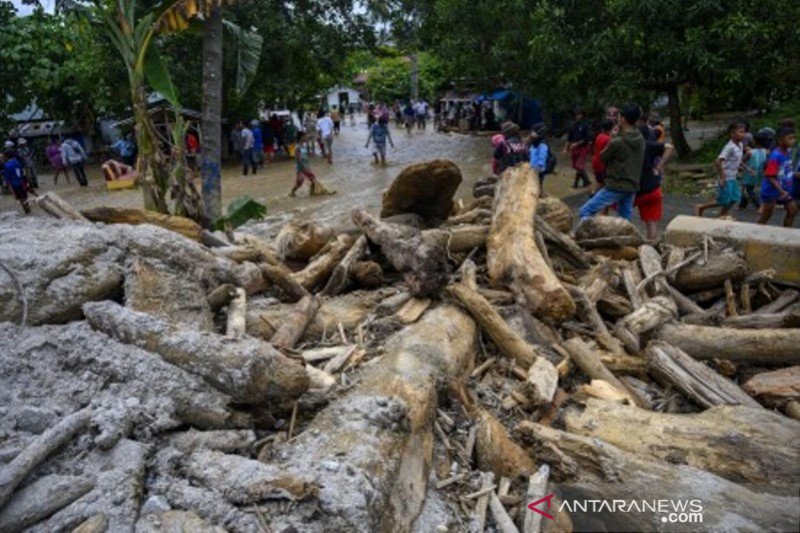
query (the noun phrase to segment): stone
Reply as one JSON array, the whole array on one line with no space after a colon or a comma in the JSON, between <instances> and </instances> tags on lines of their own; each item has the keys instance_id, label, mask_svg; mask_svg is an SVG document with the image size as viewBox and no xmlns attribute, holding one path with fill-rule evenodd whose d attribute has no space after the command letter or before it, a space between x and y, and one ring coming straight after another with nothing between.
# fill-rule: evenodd
<instances>
[{"instance_id":1,"label":"stone","mask_svg":"<svg viewBox=\"0 0 800 533\"><path fill-rule=\"evenodd\" d=\"M170 510L161 513L144 515L136 524L135 531L137 533L225 533L225 529L210 524L198 516L194 511Z\"/></svg>"},{"instance_id":2,"label":"stone","mask_svg":"<svg viewBox=\"0 0 800 533\"><path fill-rule=\"evenodd\" d=\"M451 214L454 205L453 197L462 180L461 172L455 163L447 160L434 160L409 166L402 170L383 196L380 216L383 218L405 213L415 213L421 216L428 225L432 227L444 220Z\"/></svg>"}]
</instances>

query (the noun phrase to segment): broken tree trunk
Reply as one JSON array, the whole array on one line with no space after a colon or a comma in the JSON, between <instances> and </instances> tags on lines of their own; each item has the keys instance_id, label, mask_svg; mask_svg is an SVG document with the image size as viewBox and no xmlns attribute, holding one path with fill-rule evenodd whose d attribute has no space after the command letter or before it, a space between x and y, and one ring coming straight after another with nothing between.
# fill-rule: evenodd
<instances>
[{"instance_id":1,"label":"broken tree trunk","mask_svg":"<svg viewBox=\"0 0 800 533\"><path fill-rule=\"evenodd\" d=\"M113 207L96 207L81 211L82 215L93 222L102 222L108 224L129 224L133 225L146 224L152 224L178 233L195 241L200 241L202 229L195 221L184 217L164 214L142 209Z\"/></svg>"},{"instance_id":2,"label":"broken tree trunk","mask_svg":"<svg viewBox=\"0 0 800 533\"><path fill-rule=\"evenodd\" d=\"M800 366L794 366L769 372L765 372L757 374L744 383L742 387L746 392L756 397L760 400L771 406L781 406L789 402L800 399Z\"/></svg>"},{"instance_id":3,"label":"broken tree trunk","mask_svg":"<svg viewBox=\"0 0 800 533\"><path fill-rule=\"evenodd\" d=\"M85 408L64 418L51 428L34 438L31 443L10 462L0 470L0 509L6 504L16 488L36 466L43 462L52 452L58 449L89 423L92 413L89 408Z\"/></svg>"},{"instance_id":4,"label":"broken tree trunk","mask_svg":"<svg viewBox=\"0 0 800 533\"><path fill-rule=\"evenodd\" d=\"M727 359L733 362L741 362L768 365L800 364L800 329L776 329L748 330L679 324L666 324L657 331L657 338L682 350L694 358L700 360Z\"/></svg>"},{"instance_id":5,"label":"broken tree trunk","mask_svg":"<svg viewBox=\"0 0 800 533\"><path fill-rule=\"evenodd\" d=\"M308 291L293 277L291 271L283 265L271 265L263 264L260 266L263 277L274 285L278 287L293 301L297 301L308 295Z\"/></svg>"},{"instance_id":6,"label":"broken tree trunk","mask_svg":"<svg viewBox=\"0 0 800 533\"><path fill-rule=\"evenodd\" d=\"M570 358L577 365L591 378L603 380L610 384L629 397L633 403L641 407L649 409L650 407L649 403L640 393L617 378L603 365L599 355L594 352L590 346L577 337L575 337L564 343L564 348L569 352Z\"/></svg>"},{"instance_id":7,"label":"broken tree trunk","mask_svg":"<svg viewBox=\"0 0 800 533\"><path fill-rule=\"evenodd\" d=\"M352 216L355 223L367 236L369 240L380 246L383 253L389 261L403 276L413 296L424 297L436 294L446 282L449 269L447 261L447 233L440 231L428 231L424 233L414 227L385 223L363 210L354 210Z\"/></svg>"},{"instance_id":8,"label":"broken tree trunk","mask_svg":"<svg viewBox=\"0 0 800 533\"><path fill-rule=\"evenodd\" d=\"M422 509L432 459L433 441L432 429L436 414L437 380L460 379L472 365L477 346L477 332L473 320L455 306L443 305L429 311L418 321L393 335L385 345L385 352L378 362L364 371L357 386L318 414L306 429L287 446L279 467L284 474L319 483L319 497L296 503L290 510L272 514L274 528L281 530L293 526L306 531L359 530L377 531L385 529L408 530ZM321 503L328 512L326 521L307 522L308 514L317 512ZM362 503L353 506L354 498Z\"/></svg>"},{"instance_id":9,"label":"broken tree trunk","mask_svg":"<svg viewBox=\"0 0 800 533\"><path fill-rule=\"evenodd\" d=\"M246 333L246 293L244 289L240 288L235 288L235 295L232 299L228 307L226 330L226 336L234 338L240 338Z\"/></svg>"},{"instance_id":10,"label":"broken tree trunk","mask_svg":"<svg viewBox=\"0 0 800 533\"><path fill-rule=\"evenodd\" d=\"M342 259L353 244L353 238L346 234L341 234L335 239L331 240L311 261L304 269L291 275L294 280L300 285L309 291L320 285L327 282L328 277Z\"/></svg>"},{"instance_id":11,"label":"broken tree trunk","mask_svg":"<svg viewBox=\"0 0 800 533\"><path fill-rule=\"evenodd\" d=\"M557 255L578 269L587 269L594 261L593 257L577 245L577 244L572 238L554 228L538 215L534 217L535 231L541 233L544 238L552 247L547 251L552 255Z\"/></svg>"},{"instance_id":12,"label":"broken tree trunk","mask_svg":"<svg viewBox=\"0 0 800 533\"><path fill-rule=\"evenodd\" d=\"M796 437L800 432L800 423L789 420L777 413L741 406L716 406L698 414L673 414L657 413L619 404L590 399L582 413L575 409L567 410L564 419L567 431L599 439L644 458L655 458L667 461L679 461L738 483L762 483L772 485L770 492L788 495L796 492L796 488L786 485L800 482L800 443Z\"/></svg>"},{"instance_id":13,"label":"broken tree trunk","mask_svg":"<svg viewBox=\"0 0 800 533\"><path fill-rule=\"evenodd\" d=\"M709 256L707 262L697 261L681 268L677 273L673 284L677 289L687 292L701 291L721 286L728 279L735 282L744 278L748 272L747 264L740 254L732 251L725 251Z\"/></svg>"},{"instance_id":14,"label":"broken tree trunk","mask_svg":"<svg viewBox=\"0 0 800 533\"><path fill-rule=\"evenodd\" d=\"M235 340L209 332L199 332L174 326L145 313L134 312L109 301L84 304L83 310L87 320L92 327L124 343L133 344L159 355L166 361L203 378L214 387L228 394L238 403L259 404L270 399L289 399L297 397L308 389L308 378L303 366L288 358L268 344L250 337Z\"/></svg>"},{"instance_id":15,"label":"broken tree trunk","mask_svg":"<svg viewBox=\"0 0 800 533\"><path fill-rule=\"evenodd\" d=\"M355 263L361 260L367 252L368 246L367 236L361 235L355 242L340 262L334 268L322 292L325 296L334 296L342 292L346 287L350 279L352 269Z\"/></svg>"},{"instance_id":16,"label":"broken tree trunk","mask_svg":"<svg viewBox=\"0 0 800 533\"><path fill-rule=\"evenodd\" d=\"M33 199L33 203L41 208L50 215L58 219L62 219L71 220L79 222L88 222L90 221L73 206L56 193L51 191Z\"/></svg>"},{"instance_id":17,"label":"broken tree trunk","mask_svg":"<svg viewBox=\"0 0 800 533\"><path fill-rule=\"evenodd\" d=\"M493 341L504 355L512 358L516 363L525 368L531 367L537 356L535 349L517 334L505 321L496 310L481 294L462 283L449 284L445 293L454 298L460 305L466 309Z\"/></svg>"},{"instance_id":18,"label":"broken tree trunk","mask_svg":"<svg viewBox=\"0 0 800 533\"><path fill-rule=\"evenodd\" d=\"M796 529L798 499L754 492L739 484L691 466L649 461L600 440L553 429L539 424L525 421L517 426L516 431L533 444L534 452L540 461L549 463L558 481L570 481L568 498L611 500L615 499L630 500L700 500L702 508L702 528L709 531L730 529L730 524L736 524L736 529L759 531L771 530L778 531ZM674 531L675 525L662 520L663 513L606 513L603 526L605 530ZM573 521L578 515L572 514Z\"/></svg>"},{"instance_id":19,"label":"broken tree trunk","mask_svg":"<svg viewBox=\"0 0 800 533\"><path fill-rule=\"evenodd\" d=\"M277 348L282 349L291 349L297 343L304 333L306 328L320 307L321 302L316 296L307 296L297 303L292 311L286 315L286 317L270 340L270 343Z\"/></svg>"},{"instance_id":20,"label":"broken tree trunk","mask_svg":"<svg viewBox=\"0 0 800 533\"><path fill-rule=\"evenodd\" d=\"M650 371L659 382L666 386L674 387L702 407L711 407L719 405L740 405L756 408L761 406L751 398L737 385L708 366L692 358L680 349L660 341L653 341L648 344L645 354Z\"/></svg>"},{"instance_id":21,"label":"broken tree trunk","mask_svg":"<svg viewBox=\"0 0 800 533\"><path fill-rule=\"evenodd\" d=\"M508 286L517 297L535 316L556 320L566 319L575 313L575 304L567 291L546 263L536 246L532 221L536 212L539 184L534 171L526 164L506 170L498 182L494 203L493 217L487 242L487 262L489 275L493 283Z\"/></svg>"},{"instance_id":22,"label":"broken tree trunk","mask_svg":"<svg viewBox=\"0 0 800 533\"><path fill-rule=\"evenodd\" d=\"M652 286L647 289L651 295L662 295L668 293L667 283L664 277L660 254L651 245L641 245L639 248L639 261L645 278L636 289L643 290L651 278L652 280Z\"/></svg>"},{"instance_id":23,"label":"broken tree trunk","mask_svg":"<svg viewBox=\"0 0 800 533\"><path fill-rule=\"evenodd\" d=\"M638 335L651 330L677 317L678 312L676 304L672 299L664 296L658 296L643 303L641 307L637 308L633 312L622 319L618 324L628 329L632 333Z\"/></svg>"}]
</instances>

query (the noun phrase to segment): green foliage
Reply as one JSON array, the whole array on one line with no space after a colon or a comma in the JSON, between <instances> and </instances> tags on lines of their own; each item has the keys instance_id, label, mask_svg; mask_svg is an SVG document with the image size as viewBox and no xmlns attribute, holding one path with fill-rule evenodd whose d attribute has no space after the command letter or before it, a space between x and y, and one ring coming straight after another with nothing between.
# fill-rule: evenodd
<instances>
[{"instance_id":1,"label":"green foliage","mask_svg":"<svg viewBox=\"0 0 800 533\"><path fill-rule=\"evenodd\" d=\"M227 214L216 220L214 224L215 228L219 230L225 230L226 226L230 226L232 230L250 220L255 220L263 218L267 212L267 207L247 195L238 198L229 204L227 210Z\"/></svg>"},{"instance_id":2,"label":"green foliage","mask_svg":"<svg viewBox=\"0 0 800 533\"><path fill-rule=\"evenodd\" d=\"M387 52L383 58L372 56L371 66L365 69L367 73L367 89L370 99L390 103L396 100L408 100L411 93L411 61L409 57ZM432 54L423 52L418 54L419 80L419 93L421 98L432 100L447 78L443 62Z\"/></svg>"}]
</instances>

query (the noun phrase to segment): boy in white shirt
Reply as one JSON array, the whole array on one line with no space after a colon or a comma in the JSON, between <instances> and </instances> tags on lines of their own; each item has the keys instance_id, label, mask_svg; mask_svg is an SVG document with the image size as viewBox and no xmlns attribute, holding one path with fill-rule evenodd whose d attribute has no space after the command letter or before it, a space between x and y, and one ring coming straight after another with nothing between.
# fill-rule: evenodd
<instances>
[{"instance_id":1,"label":"boy in white shirt","mask_svg":"<svg viewBox=\"0 0 800 533\"><path fill-rule=\"evenodd\" d=\"M744 148L743 141L746 135L746 128L743 122L733 122L728 128L730 139L723 148L716 160L715 167L718 177L717 192L715 201L699 205L695 207L696 216L701 216L707 208L722 207L719 217L727 215L731 208L741 200L741 192L737 180L737 176L743 162L749 154L749 149Z\"/></svg>"}]
</instances>

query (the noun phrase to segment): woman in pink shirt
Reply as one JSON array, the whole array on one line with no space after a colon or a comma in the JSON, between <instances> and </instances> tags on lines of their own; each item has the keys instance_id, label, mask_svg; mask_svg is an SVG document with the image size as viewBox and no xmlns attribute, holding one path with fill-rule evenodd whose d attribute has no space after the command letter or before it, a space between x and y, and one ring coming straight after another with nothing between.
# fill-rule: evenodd
<instances>
[{"instance_id":1,"label":"woman in pink shirt","mask_svg":"<svg viewBox=\"0 0 800 533\"><path fill-rule=\"evenodd\" d=\"M51 141L46 150L46 155L51 165L55 171L54 180L54 185L55 185L61 172L64 173L67 183L70 183L70 177L67 165L65 165L61 156L60 144L57 136L51 136Z\"/></svg>"}]
</instances>

